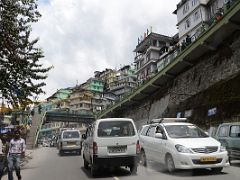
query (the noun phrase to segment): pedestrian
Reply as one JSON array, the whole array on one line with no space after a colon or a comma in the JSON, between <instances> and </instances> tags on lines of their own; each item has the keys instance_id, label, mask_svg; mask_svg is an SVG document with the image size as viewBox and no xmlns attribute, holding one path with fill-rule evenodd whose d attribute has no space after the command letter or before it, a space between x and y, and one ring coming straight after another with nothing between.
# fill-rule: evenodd
<instances>
[{"instance_id":1,"label":"pedestrian","mask_svg":"<svg viewBox=\"0 0 240 180\"><path fill-rule=\"evenodd\" d=\"M0 180L2 179L2 177L4 169L4 159L3 148L3 144L1 138L0 141Z\"/></svg>"},{"instance_id":2,"label":"pedestrian","mask_svg":"<svg viewBox=\"0 0 240 180\"><path fill-rule=\"evenodd\" d=\"M17 178L18 176L18 180L21 180L20 165L20 159L25 157L25 153L26 145L24 139L23 140L20 136L20 132L19 131L15 131L14 138L12 139L11 140L9 144L8 164L8 180L13 180L13 173L14 167L15 167Z\"/></svg>"}]
</instances>

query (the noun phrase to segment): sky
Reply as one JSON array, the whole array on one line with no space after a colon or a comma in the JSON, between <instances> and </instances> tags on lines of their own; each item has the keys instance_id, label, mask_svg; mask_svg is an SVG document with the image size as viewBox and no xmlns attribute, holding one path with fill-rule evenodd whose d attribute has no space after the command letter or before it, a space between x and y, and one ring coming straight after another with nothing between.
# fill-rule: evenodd
<instances>
[{"instance_id":1,"label":"sky","mask_svg":"<svg viewBox=\"0 0 240 180\"><path fill-rule=\"evenodd\" d=\"M38 0L38 9L42 16L38 22L32 25L33 30L32 35L33 38L39 38L38 46L42 48L45 57L40 61L46 66L53 66L54 68L48 73L48 77L45 81L47 85L42 89L47 93L44 95L40 95L39 99L43 100L50 96L59 89L76 86L76 84L81 84L94 75L94 71L102 71L107 68L118 69L124 65L129 65L134 63L134 55L133 51L137 45L138 37L143 36L146 31L152 27L153 32L165 35L172 36L177 33L177 16L171 13L176 9L176 5L181 0Z\"/></svg>"}]
</instances>

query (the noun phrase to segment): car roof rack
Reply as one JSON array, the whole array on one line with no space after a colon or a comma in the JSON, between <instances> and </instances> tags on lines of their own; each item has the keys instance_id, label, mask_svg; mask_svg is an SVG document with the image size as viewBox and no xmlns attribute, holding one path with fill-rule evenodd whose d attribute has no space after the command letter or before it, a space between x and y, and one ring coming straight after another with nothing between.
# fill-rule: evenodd
<instances>
[{"instance_id":1,"label":"car roof rack","mask_svg":"<svg viewBox=\"0 0 240 180\"><path fill-rule=\"evenodd\" d=\"M187 122L187 118L160 118L158 119L152 119L149 124L159 123L168 122Z\"/></svg>"}]
</instances>

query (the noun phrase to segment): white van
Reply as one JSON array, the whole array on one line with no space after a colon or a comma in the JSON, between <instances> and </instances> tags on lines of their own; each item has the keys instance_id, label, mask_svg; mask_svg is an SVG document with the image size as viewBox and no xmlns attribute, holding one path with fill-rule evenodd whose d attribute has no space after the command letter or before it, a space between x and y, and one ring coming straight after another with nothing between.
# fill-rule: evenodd
<instances>
[{"instance_id":1,"label":"white van","mask_svg":"<svg viewBox=\"0 0 240 180\"><path fill-rule=\"evenodd\" d=\"M59 141L59 154L62 155L63 155L63 153L67 151L70 152L77 152L80 156L81 154L82 147L81 134L79 130L73 130L67 129L69 130L63 130L61 133Z\"/></svg>"},{"instance_id":2,"label":"white van","mask_svg":"<svg viewBox=\"0 0 240 180\"><path fill-rule=\"evenodd\" d=\"M86 168L91 167L91 172L92 176L95 176L97 171L100 167L117 167L124 166L130 168L131 173L137 173L138 155L140 152L140 148L138 134L134 123L132 119L122 118L109 118L107 119L100 119L95 121L92 125L87 128L86 134L83 135L84 140L84 148L83 152L84 166Z\"/></svg>"}]
</instances>

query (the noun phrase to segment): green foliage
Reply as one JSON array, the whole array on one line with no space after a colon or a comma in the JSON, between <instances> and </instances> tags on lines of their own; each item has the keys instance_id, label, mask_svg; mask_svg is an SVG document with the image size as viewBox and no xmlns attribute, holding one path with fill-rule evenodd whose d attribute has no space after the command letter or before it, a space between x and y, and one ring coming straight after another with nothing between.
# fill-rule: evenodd
<instances>
[{"instance_id":1,"label":"green foliage","mask_svg":"<svg viewBox=\"0 0 240 180\"><path fill-rule=\"evenodd\" d=\"M42 87L46 84L42 81L47 78L47 72L53 67L44 68L42 64L38 61L44 57L42 49L35 47L39 39L31 39L30 36L32 30L31 28L31 24L37 22L41 16L37 9L37 5L36 0L1 0L0 3L0 94L11 103L13 107L17 107L22 106L27 102L31 101L31 98L39 94L44 93Z\"/></svg>"}]
</instances>

